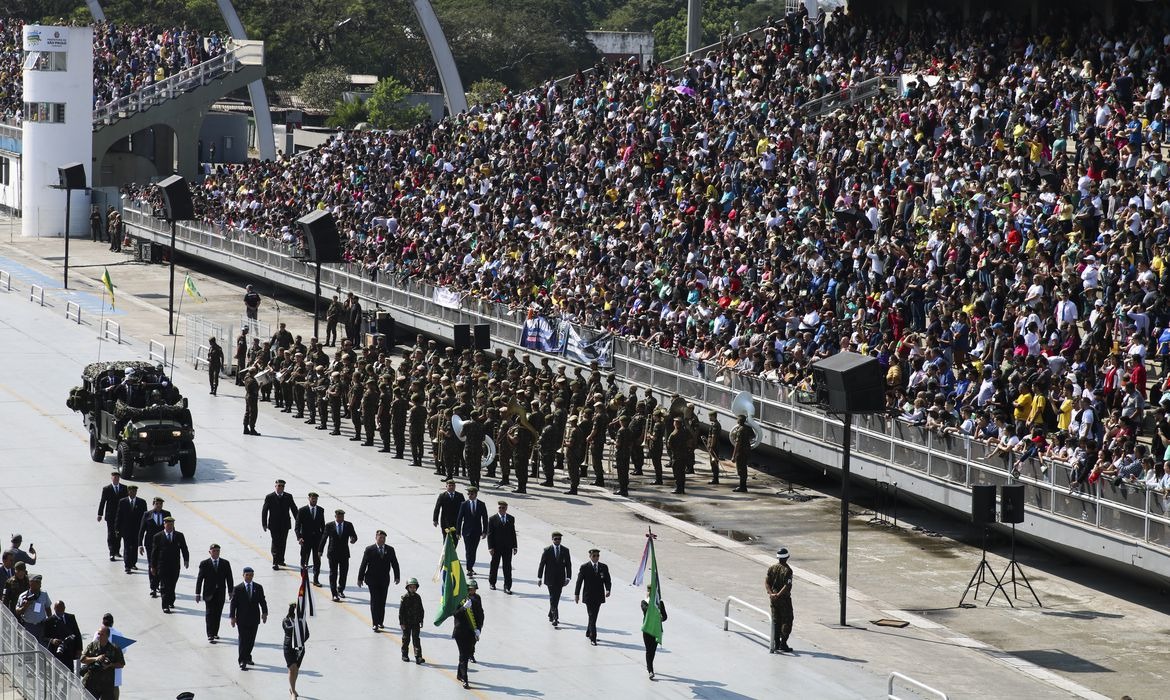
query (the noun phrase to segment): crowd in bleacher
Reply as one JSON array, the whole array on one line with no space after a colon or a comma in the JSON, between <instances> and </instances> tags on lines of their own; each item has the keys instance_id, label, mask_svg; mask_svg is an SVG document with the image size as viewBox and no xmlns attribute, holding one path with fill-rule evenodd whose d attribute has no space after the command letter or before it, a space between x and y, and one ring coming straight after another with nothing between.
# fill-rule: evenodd
<instances>
[{"instance_id":1,"label":"crowd in bleacher","mask_svg":"<svg viewBox=\"0 0 1170 700\"><path fill-rule=\"evenodd\" d=\"M1170 423L1159 405L1170 352L1167 161L1164 146L1169 39L1142 23L1105 31L1100 24L1053 15L1034 29L992 13L966 21L929 9L904 26L896 18L864 20L837 14L820 26L793 14L674 69L607 63L563 81L476 107L466 114L399 133L354 132L296 159L220 168L196 188L199 210L215 226L300 244L295 219L314 208L330 208L344 236L347 259L370 275L414 276L487 300L618 332L630 339L710 364L721 378L740 372L807 389L809 363L844 349L874 355L887 370L889 406L906 422L975 437L994 455L1015 454L1017 466L1054 458L1071 464L1074 489L1103 478L1170 489ZM801 104L877 75L909 77L903 89L821 116L803 115Z\"/></svg>"},{"instance_id":2,"label":"crowd in bleacher","mask_svg":"<svg viewBox=\"0 0 1170 700\"><path fill-rule=\"evenodd\" d=\"M93 100L96 108L220 55L227 49L228 40L213 32L207 35L185 27L125 26L107 21L94 23L94 77ZM22 49L22 31L25 23L18 19L0 16L0 121L19 123L22 113L22 67L24 55Z\"/></svg>"}]
</instances>

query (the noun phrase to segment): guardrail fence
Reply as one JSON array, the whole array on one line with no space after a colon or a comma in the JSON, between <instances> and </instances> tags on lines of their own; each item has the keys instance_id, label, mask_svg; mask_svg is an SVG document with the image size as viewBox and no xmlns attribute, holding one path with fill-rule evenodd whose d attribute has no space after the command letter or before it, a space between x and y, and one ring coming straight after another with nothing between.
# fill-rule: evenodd
<instances>
[{"instance_id":1,"label":"guardrail fence","mask_svg":"<svg viewBox=\"0 0 1170 700\"><path fill-rule=\"evenodd\" d=\"M925 693L941 700L948 700L947 694L924 684L898 672L893 672L888 676L887 683L887 700L903 700L910 697L918 698L920 693ZM900 696L895 694L895 683L896 681L903 685L910 686L914 695L912 696Z\"/></svg>"},{"instance_id":2,"label":"guardrail fence","mask_svg":"<svg viewBox=\"0 0 1170 700\"><path fill-rule=\"evenodd\" d=\"M733 625L769 642L769 650L774 652L777 648L777 641L772 635L772 618L770 612L730 595L725 602L723 618L723 631L729 631L729 625ZM733 602L739 607L749 609L758 613L767 619L768 633L760 631L731 617L731 608Z\"/></svg>"},{"instance_id":3,"label":"guardrail fence","mask_svg":"<svg viewBox=\"0 0 1170 700\"><path fill-rule=\"evenodd\" d=\"M93 700L93 696L85 690L80 678L48 652L20 623L6 607L0 606L0 676L0 686L9 685L15 698L27 700Z\"/></svg>"},{"instance_id":4,"label":"guardrail fence","mask_svg":"<svg viewBox=\"0 0 1170 700\"><path fill-rule=\"evenodd\" d=\"M120 345L122 343L120 329L120 324L109 319L103 319L101 326L101 338L104 340L112 340Z\"/></svg>"},{"instance_id":5,"label":"guardrail fence","mask_svg":"<svg viewBox=\"0 0 1170 700\"><path fill-rule=\"evenodd\" d=\"M37 302L42 308L45 304L44 297L44 288L38 285L32 284L34 285L30 285L29 294L29 300L33 302Z\"/></svg>"},{"instance_id":6,"label":"guardrail fence","mask_svg":"<svg viewBox=\"0 0 1170 700\"><path fill-rule=\"evenodd\" d=\"M150 362L162 364L165 368L168 360L168 353L167 346L163 342L151 339L148 345L148 358Z\"/></svg>"},{"instance_id":7,"label":"guardrail fence","mask_svg":"<svg viewBox=\"0 0 1170 700\"><path fill-rule=\"evenodd\" d=\"M80 325L82 322L81 318L82 310L80 304L74 302L68 301L66 305L65 315L68 320L72 320Z\"/></svg>"},{"instance_id":8,"label":"guardrail fence","mask_svg":"<svg viewBox=\"0 0 1170 700\"><path fill-rule=\"evenodd\" d=\"M0 288L3 288L7 292L12 292L12 279L10 274L6 271L0 270Z\"/></svg>"},{"instance_id":9,"label":"guardrail fence","mask_svg":"<svg viewBox=\"0 0 1170 700\"><path fill-rule=\"evenodd\" d=\"M974 484L1025 484L1028 511L1042 510L1089 528L1100 528L1170 550L1170 500L1156 493L1132 487L1113 487L1099 482L1090 491L1070 491L1067 469L1057 466L1042 471L1034 462L1017 463L1015 456L989 458L984 444L962 436L936 433L880 415L855 417L851 449L896 471L922 474L965 490ZM744 389L755 397L756 417L763 427L762 443L786 452L794 435L835 452L841 447L842 425L838 419L797 401L794 389L756 376L719 372L700 362L678 357L624 338L614 341L614 371L631 383L654 388L655 394L677 394L729 416L733 398ZM423 323L437 323L448 329L454 323L489 324L494 345L517 348L525 311L465 297L460 308L447 308L433 303L434 285L383 273L373 281L361 267L332 266L322 269L321 289L345 288L366 301L393 309L397 313ZM290 256L290 249L281 242L250 235L225 232L208 224L179 224L177 238L202 254L217 254L269 268L274 277L285 276L285 284L312 291L315 268ZM170 241L168 225L131 206L123 214L128 227L144 237ZM553 362L581 366L559 356ZM197 345L190 348L191 361Z\"/></svg>"}]
</instances>

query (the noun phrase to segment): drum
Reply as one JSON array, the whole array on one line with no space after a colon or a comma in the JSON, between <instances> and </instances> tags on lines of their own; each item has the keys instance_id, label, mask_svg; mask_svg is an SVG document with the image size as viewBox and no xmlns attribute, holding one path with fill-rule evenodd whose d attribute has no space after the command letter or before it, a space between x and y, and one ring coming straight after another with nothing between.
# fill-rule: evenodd
<instances>
[{"instance_id":1,"label":"drum","mask_svg":"<svg viewBox=\"0 0 1170 700\"><path fill-rule=\"evenodd\" d=\"M263 387L274 383L275 379L275 372L270 368L269 368L256 373L254 379Z\"/></svg>"}]
</instances>

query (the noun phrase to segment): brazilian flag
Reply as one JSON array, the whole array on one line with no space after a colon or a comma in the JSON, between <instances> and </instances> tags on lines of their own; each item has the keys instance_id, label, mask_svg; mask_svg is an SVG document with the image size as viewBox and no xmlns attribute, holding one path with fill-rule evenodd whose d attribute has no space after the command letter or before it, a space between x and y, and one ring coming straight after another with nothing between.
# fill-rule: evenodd
<instances>
[{"instance_id":1,"label":"brazilian flag","mask_svg":"<svg viewBox=\"0 0 1170 700\"><path fill-rule=\"evenodd\" d=\"M447 531L443 558L436 579L441 581L441 597L434 623L437 626L456 613L464 604L468 597L468 584L457 553L453 527Z\"/></svg>"}]
</instances>

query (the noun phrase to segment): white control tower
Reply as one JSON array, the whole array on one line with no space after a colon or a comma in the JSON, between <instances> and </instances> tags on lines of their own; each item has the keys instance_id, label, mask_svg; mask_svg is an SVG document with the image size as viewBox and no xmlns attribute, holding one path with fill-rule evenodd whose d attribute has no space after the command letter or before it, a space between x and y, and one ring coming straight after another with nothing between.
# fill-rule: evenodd
<instances>
[{"instance_id":1,"label":"white control tower","mask_svg":"<svg viewBox=\"0 0 1170 700\"><path fill-rule=\"evenodd\" d=\"M92 114L93 76L93 27L66 27L26 25L23 31L23 90L22 235L27 237L64 236L66 192L52 187L59 182L58 167L79 162L85 167L87 185L92 184L93 119ZM71 238L88 235L89 194L85 191L74 191L71 196L72 206L70 229Z\"/></svg>"}]
</instances>

